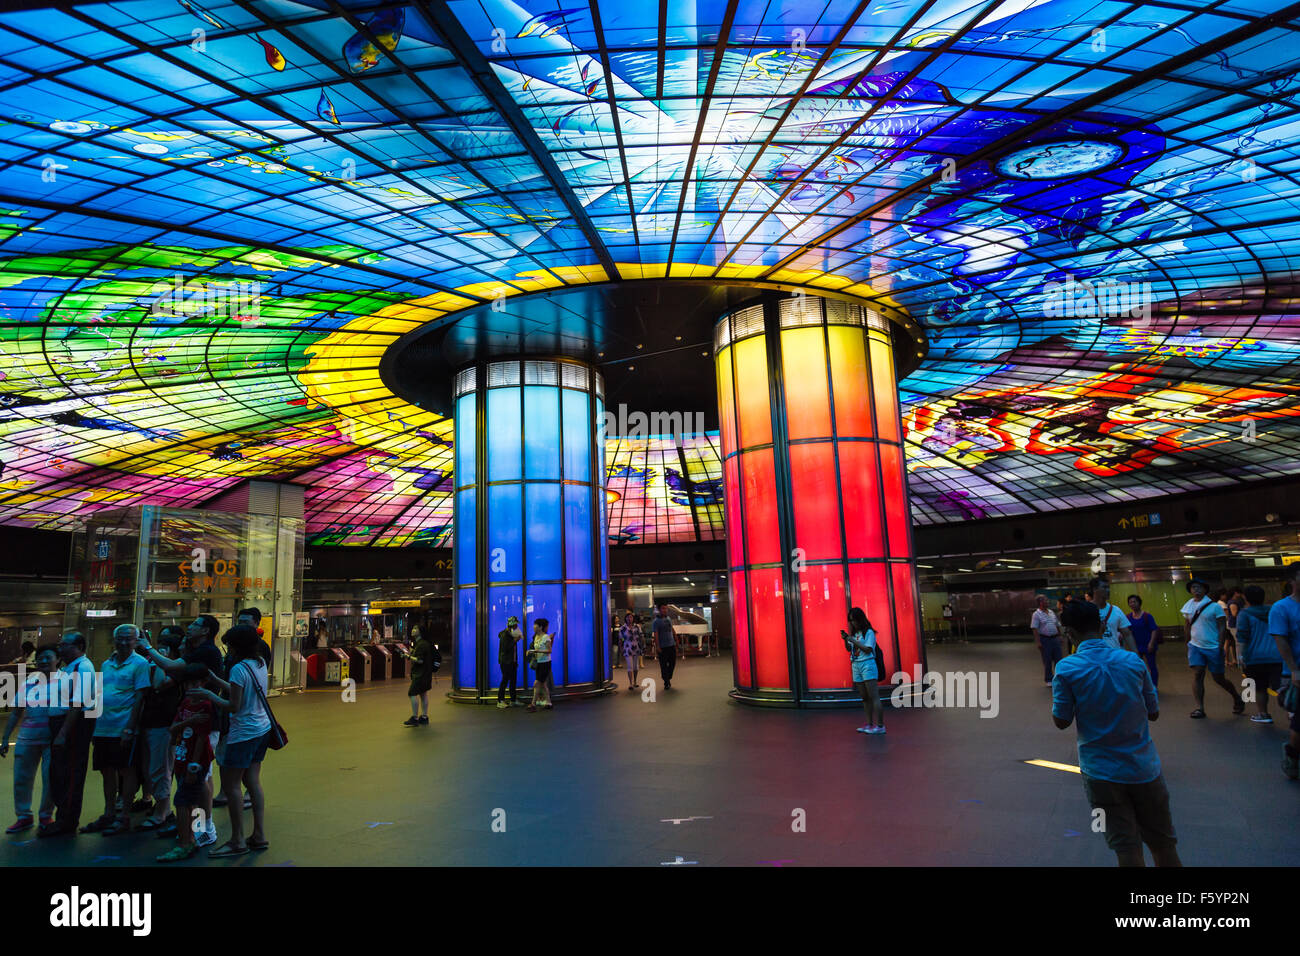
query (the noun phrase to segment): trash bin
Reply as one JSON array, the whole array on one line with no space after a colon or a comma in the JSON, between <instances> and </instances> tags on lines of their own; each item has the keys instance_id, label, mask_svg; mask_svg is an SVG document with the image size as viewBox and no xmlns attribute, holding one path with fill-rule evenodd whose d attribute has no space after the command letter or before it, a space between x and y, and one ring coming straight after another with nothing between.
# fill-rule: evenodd
<instances>
[{"instance_id":1,"label":"trash bin","mask_svg":"<svg viewBox=\"0 0 1300 956\"><path fill-rule=\"evenodd\" d=\"M349 676L358 684L367 682L371 680L371 655L368 649L368 645L349 645L344 649L349 661Z\"/></svg>"},{"instance_id":2,"label":"trash bin","mask_svg":"<svg viewBox=\"0 0 1300 956\"><path fill-rule=\"evenodd\" d=\"M374 644L369 647L371 658L371 680L386 680L392 678L393 652L384 644Z\"/></svg>"}]
</instances>

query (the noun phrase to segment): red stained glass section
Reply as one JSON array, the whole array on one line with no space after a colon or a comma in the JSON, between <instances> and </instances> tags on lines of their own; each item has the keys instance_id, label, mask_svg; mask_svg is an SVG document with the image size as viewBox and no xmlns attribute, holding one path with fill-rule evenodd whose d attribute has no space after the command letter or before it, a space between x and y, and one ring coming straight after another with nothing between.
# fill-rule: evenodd
<instances>
[{"instance_id":1,"label":"red stained glass section","mask_svg":"<svg viewBox=\"0 0 1300 956\"><path fill-rule=\"evenodd\" d=\"M837 564L830 566L808 565L799 577L800 599L804 640L804 653L808 687L812 689L844 689L852 687L850 659L839 633L847 627L843 566Z\"/></svg>"},{"instance_id":2,"label":"red stained glass section","mask_svg":"<svg viewBox=\"0 0 1300 956\"><path fill-rule=\"evenodd\" d=\"M894 631L890 593L890 584L887 566L883 562L849 565L850 595L852 606L860 607L866 614L876 633L878 642L884 654L887 680L897 668L897 655L894 650Z\"/></svg>"},{"instance_id":3,"label":"red stained glass section","mask_svg":"<svg viewBox=\"0 0 1300 956\"><path fill-rule=\"evenodd\" d=\"M842 493L842 519L844 524L846 553L849 558L879 557L884 555L884 539L879 498L878 468L875 442L838 442Z\"/></svg>"},{"instance_id":4,"label":"red stained glass section","mask_svg":"<svg viewBox=\"0 0 1300 956\"><path fill-rule=\"evenodd\" d=\"M917 631L918 621L913 570L909 564L891 564L892 592L895 608L896 625L900 655L900 664L896 669L911 673L913 666L921 662L920 636Z\"/></svg>"},{"instance_id":5,"label":"red stained glass section","mask_svg":"<svg viewBox=\"0 0 1300 956\"><path fill-rule=\"evenodd\" d=\"M777 504L772 449L768 448L744 453L739 456L744 502L744 523L749 565L782 561L777 514Z\"/></svg>"},{"instance_id":6,"label":"red stained glass section","mask_svg":"<svg viewBox=\"0 0 1300 956\"><path fill-rule=\"evenodd\" d=\"M781 581L782 569L754 569L747 573L751 600L750 610L752 615L750 622L753 639L757 680L759 688L788 690L790 686L784 613L784 600Z\"/></svg>"},{"instance_id":7,"label":"red stained glass section","mask_svg":"<svg viewBox=\"0 0 1300 956\"><path fill-rule=\"evenodd\" d=\"M731 572L729 592L731 603L730 609L733 628L733 660L737 687L752 687L750 660L750 639L747 606L747 580L745 572Z\"/></svg>"},{"instance_id":8,"label":"red stained glass section","mask_svg":"<svg viewBox=\"0 0 1300 956\"><path fill-rule=\"evenodd\" d=\"M842 553L840 538L840 497L837 485L833 443L829 442L790 445L789 452L795 516L796 546L804 551L803 557L808 560L839 558Z\"/></svg>"}]
</instances>

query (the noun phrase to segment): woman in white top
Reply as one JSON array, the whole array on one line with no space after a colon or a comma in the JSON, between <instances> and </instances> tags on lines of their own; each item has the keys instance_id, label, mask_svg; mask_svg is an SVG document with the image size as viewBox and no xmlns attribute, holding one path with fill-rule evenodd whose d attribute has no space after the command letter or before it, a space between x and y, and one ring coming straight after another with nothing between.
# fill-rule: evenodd
<instances>
[{"instance_id":1,"label":"woman in white top","mask_svg":"<svg viewBox=\"0 0 1300 956\"><path fill-rule=\"evenodd\" d=\"M876 647L876 633L861 608L853 607L847 616L851 632L840 631L846 647L851 654L852 679L863 700L868 724L856 729L861 733L876 735L886 733L883 717L883 708L879 700L877 682L880 676L877 672L875 651Z\"/></svg>"},{"instance_id":2,"label":"woman in white top","mask_svg":"<svg viewBox=\"0 0 1300 956\"><path fill-rule=\"evenodd\" d=\"M259 655L258 636L252 626L240 625L229 630L223 639L230 652L228 682L211 675L210 682L227 695L223 697L206 690L196 690L191 693L207 697L220 710L229 711L230 719L223 750L218 754L222 788L228 800L227 807L231 823L231 836L225 844L209 853L209 858L223 858L245 854L251 850L263 850L269 846L264 833L265 798L260 781L260 768L270 741L271 723L266 707L267 671ZM242 818L243 806L242 791L245 787L251 798L254 821L251 833L245 841Z\"/></svg>"}]
</instances>

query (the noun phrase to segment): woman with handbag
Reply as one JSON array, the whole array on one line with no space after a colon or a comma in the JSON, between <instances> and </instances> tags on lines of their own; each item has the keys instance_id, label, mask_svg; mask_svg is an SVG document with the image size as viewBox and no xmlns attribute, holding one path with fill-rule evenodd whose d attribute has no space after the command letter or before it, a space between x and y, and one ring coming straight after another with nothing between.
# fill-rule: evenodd
<instances>
[{"instance_id":1,"label":"woman with handbag","mask_svg":"<svg viewBox=\"0 0 1300 956\"><path fill-rule=\"evenodd\" d=\"M252 850L265 850L269 845L264 833L265 798L260 779L261 764L275 736L275 729L266 700L267 670L259 654L257 631L246 625L239 625L227 631L224 641L230 652L229 682L211 675L208 682L221 690L225 698L205 689L192 690L190 694L208 698L217 709L230 712L229 728L218 756L222 788L228 800L227 807L231 824L231 837L219 848L208 853L211 860L242 855ZM246 841L244 836L242 791L245 787L252 798L253 828Z\"/></svg>"},{"instance_id":2,"label":"woman with handbag","mask_svg":"<svg viewBox=\"0 0 1300 956\"><path fill-rule=\"evenodd\" d=\"M841 636L851 656L852 678L855 687L862 697L867 718L867 725L857 728L858 732L873 735L881 735L886 733L883 717L883 707L879 700L877 683L880 676L877 666L876 643L876 633L861 608L855 607L849 611L848 620L851 632L841 631Z\"/></svg>"}]
</instances>

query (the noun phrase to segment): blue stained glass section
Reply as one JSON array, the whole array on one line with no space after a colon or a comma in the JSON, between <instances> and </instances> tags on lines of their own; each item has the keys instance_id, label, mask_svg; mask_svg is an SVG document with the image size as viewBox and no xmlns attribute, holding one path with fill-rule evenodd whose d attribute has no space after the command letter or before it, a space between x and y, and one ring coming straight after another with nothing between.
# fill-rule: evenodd
<instances>
[{"instance_id":1,"label":"blue stained glass section","mask_svg":"<svg viewBox=\"0 0 1300 956\"><path fill-rule=\"evenodd\" d=\"M460 589L457 593L456 644L454 652L456 680L457 686L472 688L476 686L475 664L477 655L476 638L476 587Z\"/></svg>"},{"instance_id":2,"label":"blue stained glass section","mask_svg":"<svg viewBox=\"0 0 1300 956\"><path fill-rule=\"evenodd\" d=\"M471 488L456 493L455 539L454 552L456 571L456 583L460 585L476 583L475 557L476 553L476 490Z\"/></svg>"},{"instance_id":3,"label":"blue stained glass section","mask_svg":"<svg viewBox=\"0 0 1300 956\"><path fill-rule=\"evenodd\" d=\"M525 420L524 473L526 478L559 479L560 458L559 409L558 389L551 386L526 386L524 390Z\"/></svg>"},{"instance_id":4,"label":"blue stained glass section","mask_svg":"<svg viewBox=\"0 0 1300 956\"><path fill-rule=\"evenodd\" d=\"M601 623L593 604L594 587L590 584L566 585L566 633L571 639L566 642L567 661L568 667L567 682L571 684L588 683L595 681L594 638L602 633Z\"/></svg>"},{"instance_id":5,"label":"blue stained glass section","mask_svg":"<svg viewBox=\"0 0 1300 956\"><path fill-rule=\"evenodd\" d=\"M569 581L592 578L592 518L590 501L593 488L588 485L565 485L564 501L565 544L566 560L565 576Z\"/></svg>"},{"instance_id":6,"label":"blue stained glass section","mask_svg":"<svg viewBox=\"0 0 1300 956\"><path fill-rule=\"evenodd\" d=\"M564 479L574 481L591 481L590 454L591 425L588 416L588 394L570 389L562 389L564 465Z\"/></svg>"},{"instance_id":7,"label":"blue stained glass section","mask_svg":"<svg viewBox=\"0 0 1300 956\"><path fill-rule=\"evenodd\" d=\"M521 484L490 485L487 490L488 502L488 539L485 544L488 550L488 582L521 581L524 576L522 538Z\"/></svg>"},{"instance_id":8,"label":"blue stained glass section","mask_svg":"<svg viewBox=\"0 0 1300 956\"><path fill-rule=\"evenodd\" d=\"M529 581L563 579L560 513L560 485L556 483L535 483L526 484L527 528L526 544L527 570Z\"/></svg>"},{"instance_id":9,"label":"blue stained glass section","mask_svg":"<svg viewBox=\"0 0 1300 956\"><path fill-rule=\"evenodd\" d=\"M475 455L476 393L470 393L457 399L455 413L455 485L461 487L474 484L476 480L475 464Z\"/></svg>"},{"instance_id":10,"label":"blue stained glass section","mask_svg":"<svg viewBox=\"0 0 1300 956\"><path fill-rule=\"evenodd\" d=\"M600 608L601 616L601 629L598 633L607 635L611 634L611 623L609 617L609 586L605 583L601 587L602 599ZM612 677L612 663L613 657L611 653L605 653L604 678L609 681Z\"/></svg>"},{"instance_id":11,"label":"blue stained glass section","mask_svg":"<svg viewBox=\"0 0 1300 956\"><path fill-rule=\"evenodd\" d=\"M529 585L526 594L526 633L531 644L533 633L533 622L540 618L548 619L548 631L553 637L553 658L556 686L560 685L563 673L562 669L565 637L563 624L562 585Z\"/></svg>"},{"instance_id":12,"label":"blue stained glass section","mask_svg":"<svg viewBox=\"0 0 1300 956\"><path fill-rule=\"evenodd\" d=\"M523 594L521 585L493 585L488 590L489 603L487 635L490 642L489 650L489 687L499 687L502 677L500 662L498 634L505 628L508 619L512 614L520 619L522 629L527 636L528 630L523 624ZM526 666L524 654L525 642L521 640L516 649L516 676L518 684L522 685Z\"/></svg>"},{"instance_id":13,"label":"blue stained glass section","mask_svg":"<svg viewBox=\"0 0 1300 956\"><path fill-rule=\"evenodd\" d=\"M520 449L521 414L519 388L505 388L488 389L487 423L488 481L514 480L522 477Z\"/></svg>"}]
</instances>

